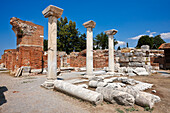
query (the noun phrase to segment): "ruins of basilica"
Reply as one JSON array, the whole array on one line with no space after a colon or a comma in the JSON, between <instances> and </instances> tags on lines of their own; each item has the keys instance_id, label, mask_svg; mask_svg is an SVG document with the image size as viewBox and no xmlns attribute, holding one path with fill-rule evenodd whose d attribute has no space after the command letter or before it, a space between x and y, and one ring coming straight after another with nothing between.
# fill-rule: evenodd
<instances>
[{"instance_id":1,"label":"ruins of basilica","mask_svg":"<svg viewBox=\"0 0 170 113\"><path fill-rule=\"evenodd\" d=\"M63 9L51 5L42 11L45 18L48 18L48 51L43 51L44 27L33 23L28 21L24 21L18 18L14 17L10 18L10 23L15 34L17 39L17 49L12 49L4 50L4 54L2 56L0 61L1 67L6 68L11 71L11 74L15 74L15 76L30 75L34 73L45 73L47 76L47 80L40 86L50 89L55 89L69 94L97 105L103 102L103 100L108 101L111 103L120 103L123 105L132 106L135 104L142 106L148 105L151 109L154 104L161 101L159 96L144 92L144 90L151 88L153 84L142 82L134 79L128 78L134 76L148 76L152 74L156 73L156 70L169 68L167 61L169 62L169 58L167 56L169 55L167 45L163 45L159 48L163 50L150 50L148 45L141 46L141 49L131 48L126 48L119 50L114 50L114 36L119 30L112 29L104 31L108 37L108 49L102 50L93 50L93 30L96 26L96 22L91 20L84 23L83 24L87 32L86 49L80 52L73 52L68 55L66 52L61 51L57 51L57 19L61 17L63 12ZM68 75L74 73L82 75L76 78L72 79L65 80L63 75L61 74L67 72ZM89 87L93 89L93 90L87 88ZM59 77L62 80L58 80Z\"/></svg>"}]
</instances>

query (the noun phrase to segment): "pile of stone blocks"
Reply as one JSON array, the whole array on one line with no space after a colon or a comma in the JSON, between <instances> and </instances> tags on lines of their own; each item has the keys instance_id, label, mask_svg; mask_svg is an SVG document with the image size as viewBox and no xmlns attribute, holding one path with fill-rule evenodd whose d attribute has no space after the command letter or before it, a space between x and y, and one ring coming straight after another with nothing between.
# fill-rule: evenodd
<instances>
[{"instance_id":1,"label":"pile of stone blocks","mask_svg":"<svg viewBox=\"0 0 170 113\"><path fill-rule=\"evenodd\" d=\"M131 49L131 50L127 52L123 52L120 50L119 50L115 52L116 58L116 62L120 64L121 67L143 67L145 65L150 65L149 49Z\"/></svg>"},{"instance_id":2,"label":"pile of stone blocks","mask_svg":"<svg viewBox=\"0 0 170 113\"><path fill-rule=\"evenodd\" d=\"M127 73L125 74L131 76L140 75L147 75L151 74L151 70L152 68L150 62L149 50L149 46L148 45L144 45L140 48L142 49L133 49L119 50L115 52L115 61L116 59L115 71L119 72L120 73Z\"/></svg>"},{"instance_id":3,"label":"pile of stone blocks","mask_svg":"<svg viewBox=\"0 0 170 113\"><path fill-rule=\"evenodd\" d=\"M146 83L132 79L131 79L127 77L112 77L108 79L103 79L100 77L99 76L97 80L95 76L95 79L91 79L91 81L89 81L89 87L93 88L97 88L96 89L97 92L102 94L105 101L107 101L113 104L116 103L127 106L134 106L134 104L135 104L146 107L147 106L149 106L151 109L154 105L154 104L161 101L160 97L143 91L152 88L153 84L147 83Z\"/></svg>"}]
</instances>

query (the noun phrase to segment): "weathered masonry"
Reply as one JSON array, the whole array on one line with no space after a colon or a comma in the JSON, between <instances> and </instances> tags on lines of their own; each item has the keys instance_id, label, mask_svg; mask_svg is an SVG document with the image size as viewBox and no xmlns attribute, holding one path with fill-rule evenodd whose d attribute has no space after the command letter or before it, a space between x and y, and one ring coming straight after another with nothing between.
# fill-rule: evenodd
<instances>
[{"instance_id":1,"label":"weathered masonry","mask_svg":"<svg viewBox=\"0 0 170 113\"><path fill-rule=\"evenodd\" d=\"M170 69L170 43L165 43L163 44L158 48L164 50L164 55L165 55L164 59L164 63L163 68L166 69Z\"/></svg>"},{"instance_id":2,"label":"weathered masonry","mask_svg":"<svg viewBox=\"0 0 170 113\"><path fill-rule=\"evenodd\" d=\"M12 29L15 33L17 38L17 47L18 48L14 49L5 50L3 55L2 56L2 61L5 65L5 67L11 70L14 70L22 66L29 66L34 69L41 69L43 65L42 66L43 54L43 41L44 35L43 37L44 31L44 27L33 23L28 21L24 21L18 18L14 17L10 19L10 24L12 25Z\"/></svg>"}]
</instances>

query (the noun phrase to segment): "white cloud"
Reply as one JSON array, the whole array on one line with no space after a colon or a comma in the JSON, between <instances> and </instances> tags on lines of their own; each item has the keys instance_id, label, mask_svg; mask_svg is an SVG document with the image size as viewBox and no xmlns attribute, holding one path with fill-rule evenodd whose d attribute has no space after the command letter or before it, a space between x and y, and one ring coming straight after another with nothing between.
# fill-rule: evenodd
<instances>
[{"instance_id":1,"label":"white cloud","mask_svg":"<svg viewBox=\"0 0 170 113\"><path fill-rule=\"evenodd\" d=\"M132 39L132 40L138 40L141 37L145 35L149 35L150 37L153 37L155 33L156 34L156 32L150 32L150 30L146 31L147 32L147 34L142 34L135 37L129 38L129 39ZM149 34L148 34L149 33Z\"/></svg>"},{"instance_id":2,"label":"white cloud","mask_svg":"<svg viewBox=\"0 0 170 113\"><path fill-rule=\"evenodd\" d=\"M119 46L124 45L127 43L123 41L116 41L119 43L115 46Z\"/></svg>"},{"instance_id":3,"label":"white cloud","mask_svg":"<svg viewBox=\"0 0 170 113\"><path fill-rule=\"evenodd\" d=\"M139 35L135 37L130 38L128 39L137 40L142 36L144 36L144 34L140 35Z\"/></svg>"},{"instance_id":4,"label":"white cloud","mask_svg":"<svg viewBox=\"0 0 170 113\"><path fill-rule=\"evenodd\" d=\"M162 33L160 34L162 39L170 39L170 32L166 33Z\"/></svg>"},{"instance_id":5,"label":"white cloud","mask_svg":"<svg viewBox=\"0 0 170 113\"><path fill-rule=\"evenodd\" d=\"M154 36L152 35L157 33L156 32L150 32L149 36L152 37Z\"/></svg>"},{"instance_id":6,"label":"white cloud","mask_svg":"<svg viewBox=\"0 0 170 113\"><path fill-rule=\"evenodd\" d=\"M145 31L148 33L150 33L150 30Z\"/></svg>"}]
</instances>

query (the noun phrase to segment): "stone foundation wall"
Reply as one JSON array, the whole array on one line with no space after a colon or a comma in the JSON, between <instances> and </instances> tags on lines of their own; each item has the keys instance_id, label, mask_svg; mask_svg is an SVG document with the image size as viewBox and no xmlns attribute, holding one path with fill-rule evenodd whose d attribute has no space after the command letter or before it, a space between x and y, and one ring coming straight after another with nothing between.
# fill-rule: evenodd
<instances>
[{"instance_id":1,"label":"stone foundation wall","mask_svg":"<svg viewBox=\"0 0 170 113\"><path fill-rule=\"evenodd\" d=\"M116 63L119 63L120 65L120 67L144 67L146 65L150 65L150 63L149 50L137 49L132 49L128 50L122 50L124 51L119 50L115 52L116 58Z\"/></svg>"},{"instance_id":2,"label":"stone foundation wall","mask_svg":"<svg viewBox=\"0 0 170 113\"><path fill-rule=\"evenodd\" d=\"M61 65L61 58L63 56L63 54L66 55L66 52L63 53L63 52L59 52L59 51L57 52L59 54L55 56L57 57L57 67L60 68ZM44 52L44 55L43 55L43 68L48 68L48 53L47 52ZM61 53L62 53L62 54ZM64 63L64 62L63 62Z\"/></svg>"},{"instance_id":3,"label":"stone foundation wall","mask_svg":"<svg viewBox=\"0 0 170 113\"><path fill-rule=\"evenodd\" d=\"M150 63L149 50L135 49L122 49L124 50L116 51L114 52L115 56L115 63L121 64L119 65L122 67L144 67L146 65L150 65ZM109 59L108 54L108 50L94 50L93 53L93 64L94 68L99 68L108 67L108 61ZM79 53L78 52L74 52L70 54L70 66L73 67L86 67L86 50L84 50Z\"/></svg>"},{"instance_id":4,"label":"stone foundation wall","mask_svg":"<svg viewBox=\"0 0 170 113\"><path fill-rule=\"evenodd\" d=\"M43 38L44 30L43 26L37 25L33 23L28 21L24 21L18 18L14 17L10 19L10 24L12 25L12 29L16 35L17 39L17 48L15 49L9 49L4 51L4 55L2 55L2 62L4 63L5 67L9 69L14 71L16 69L21 67L22 66L29 66L33 69L39 69L43 68Z\"/></svg>"},{"instance_id":5,"label":"stone foundation wall","mask_svg":"<svg viewBox=\"0 0 170 113\"><path fill-rule=\"evenodd\" d=\"M164 54L164 50L150 50L150 62L152 67L155 68L159 68L163 69L164 65L164 58L165 60Z\"/></svg>"},{"instance_id":6,"label":"stone foundation wall","mask_svg":"<svg viewBox=\"0 0 170 113\"><path fill-rule=\"evenodd\" d=\"M108 65L108 50L94 50L93 53L93 67L96 68L100 68L107 67ZM86 50L81 51L80 53L74 52L70 54L70 66L73 67L86 67Z\"/></svg>"},{"instance_id":7,"label":"stone foundation wall","mask_svg":"<svg viewBox=\"0 0 170 113\"><path fill-rule=\"evenodd\" d=\"M2 63L4 63L5 67L11 70L14 70L16 63L16 56L17 52L16 49L7 49L9 50L5 50L4 53L1 58L2 58L1 61L2 59Z\"/></svg>"},{"instance_id":8,"label":"stone foundation wall","mask_svg":"<svg viewBox=\"0 0 170 113\"><path fill-rule=\"evenodd\" d=\"M16 50L18 50L18 57L17 62L18 60L17 67L25 66L29 66L33 69L41 69L42 67L42 62L43 52L41 47L20 47Z\"/></svg>"}]
</instances>

